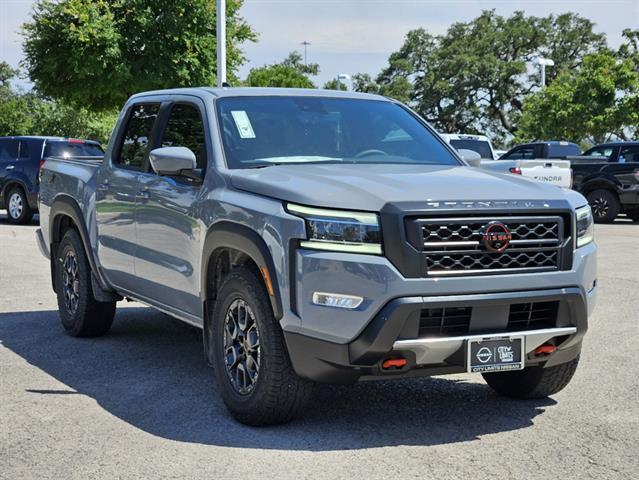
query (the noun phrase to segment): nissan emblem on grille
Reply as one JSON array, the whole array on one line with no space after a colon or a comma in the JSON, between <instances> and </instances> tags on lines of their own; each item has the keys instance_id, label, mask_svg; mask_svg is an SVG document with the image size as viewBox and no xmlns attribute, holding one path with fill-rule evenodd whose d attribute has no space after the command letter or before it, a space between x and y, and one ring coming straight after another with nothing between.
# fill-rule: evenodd
<instances>
[{"instance_id":1,"label":"nissan emblem on grille","mask_svg":"<svg viewBox=\"0 0 639 480\"><path fill-rule=\"evenodd\" d=\"M482 233L482 239L484 247L491 252L503 252L509 245L512 239L512 235L509 229L503 223L496 221L492 221L485 226Z\"/></svg>"}]
</instances>

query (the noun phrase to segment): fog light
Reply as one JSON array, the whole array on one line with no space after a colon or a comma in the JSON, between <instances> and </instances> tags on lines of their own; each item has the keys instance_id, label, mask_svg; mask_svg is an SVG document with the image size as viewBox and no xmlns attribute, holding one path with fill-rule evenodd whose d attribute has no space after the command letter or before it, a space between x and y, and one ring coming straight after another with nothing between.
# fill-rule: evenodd
<instances>
[{"instance_id":1,"label":"fog light","mask_svg":"<svg viewBox=\"0 0 639 480\"><path fill-rule=\"evenodd\" d=\"M363 298L358 296L347 295L331 293L315 292L312 299L314 304L324 306L349 309L354 309L361 305Z\"/></svg>"}]
</instances>

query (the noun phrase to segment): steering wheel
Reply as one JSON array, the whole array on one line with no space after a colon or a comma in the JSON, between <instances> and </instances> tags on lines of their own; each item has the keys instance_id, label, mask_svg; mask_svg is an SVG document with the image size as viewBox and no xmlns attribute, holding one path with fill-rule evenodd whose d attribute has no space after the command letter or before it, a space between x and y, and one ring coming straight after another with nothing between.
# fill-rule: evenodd
<instances>
[{"instance_id":1,"label":"steering wheel","mask_svg":"<svg viewBox=\"0 0 639 480\"><path fill-rule=\"evenodd\" d=\"M378 149L369 149L360 152L356 154L354 158L361 158L373 155L377 155L388 156L388 153Z\"/></svg>"}]
</instances>

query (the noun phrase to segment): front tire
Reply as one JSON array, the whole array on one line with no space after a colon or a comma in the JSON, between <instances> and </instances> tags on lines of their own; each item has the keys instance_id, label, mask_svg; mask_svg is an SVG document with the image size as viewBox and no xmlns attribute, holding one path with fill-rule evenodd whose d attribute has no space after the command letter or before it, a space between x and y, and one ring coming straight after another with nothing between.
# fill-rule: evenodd
<instances>
[{"instance_id":1,"label":"front tire","mask_svg":"<svg viewBox=\"0 0 639 480\"><path fill-rule=\"evenodd\" d=\"M540 366L528 367L522 370L517 371L494 373L486 373L482 374L487 384L500 394L509 397L519 399L535 399L544 398L559 392L569 384L575 372L579 362L579 357L578 357L569 362L555 366L544 368Z\"/></svg>"},{"instance_id":2,"label":"front tire","mask_svg":"<svg viewBox=\"0 0 639 480\"><path fill-rule=\"evenodd\" d=\"M588 194L587 198L592 210L595 223L612 223L621 211L621 205L616 194L609 190L603 189L597 189Z\"/></svg>"},{"instance_id":3,"label":"front tire","mask_svg":"<svg viewBox=\"0 0 639 480\"><path fill-rule=\"evenodd\" d=\"M23 225L28 223L33 219L34 211L29 206L26 195L21 187L15 187L9 192L7 204L7 215L10 223L18 225Z\"/></svg>"},{"instance_id":4,"label":"front tire","mask_svg":"<svg viewBox=\"0 0 639 480\"><path fill-rule=\"evenodd\" d=\"M210 328L205 329L208 361L213 367L220 394L229 411L239 422L254 426L280 424L290 421L305 407L311 393L313 383L300 377L293 370L279 323L275 319L265 290L257 275L252 270L241 267L233 270L222 284L212 311Z\"/></svg>"},{"instance_id":5,"label":"front tire","mask_svg":"<svg viewBox=\"0 0 639 480\"><path fill-rule=\"evenodd\" d=\"M55 262L55 278L59 313L62 324L67 333L76 337L91 337L105 335L112 325L116 307L116 302L98 302L94 296L91 281L91 269L81 240L77 231L69 228L64 235L57 250L57 254Z\"/></svg>"}]
</instances>

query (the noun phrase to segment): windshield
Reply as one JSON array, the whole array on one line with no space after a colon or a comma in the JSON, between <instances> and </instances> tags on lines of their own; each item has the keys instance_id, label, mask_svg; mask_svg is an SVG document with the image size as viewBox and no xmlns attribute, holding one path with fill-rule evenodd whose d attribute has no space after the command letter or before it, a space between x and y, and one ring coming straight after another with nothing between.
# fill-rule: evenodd
<instances>
[{"instance_id":1,"label":"windshield","mask_svg":"<svg viewBox=\"0 0 639 480\"><path fill-rule=\"evenodd\" d=\"M67 158L71 157L92 156L101 156L105 155L100 145L93 143L88 143L73 141L48 141L45 148L44 157L62 157Z\"/></svg>"},{"instance_id":2,"label":"windshield","mask_svg":"<svg viewBox=\"0 0 639 480\"><path fill-rule=\"evenodd\" d=\"M493 157L489 143L486 141L479 140L459 139L450 140L450 144L457 150L464 149L471 150L477 153L484 159L493 159Z\"/></svg>"},{"instance_id":3,"label":"windshield","mask_svg":"<svg viewBox=\"0 0 639 480\"><path fill-rule=\"evenodd\" d=\"M228 168L255 168L278 164L334 163L366 164L375 163L400 164L460 165L460 163L433 133L402 107L390 102L371 100L310 97L240 97L222 98L217 101L218 114Z\"/></svg>"}]
</instances>

